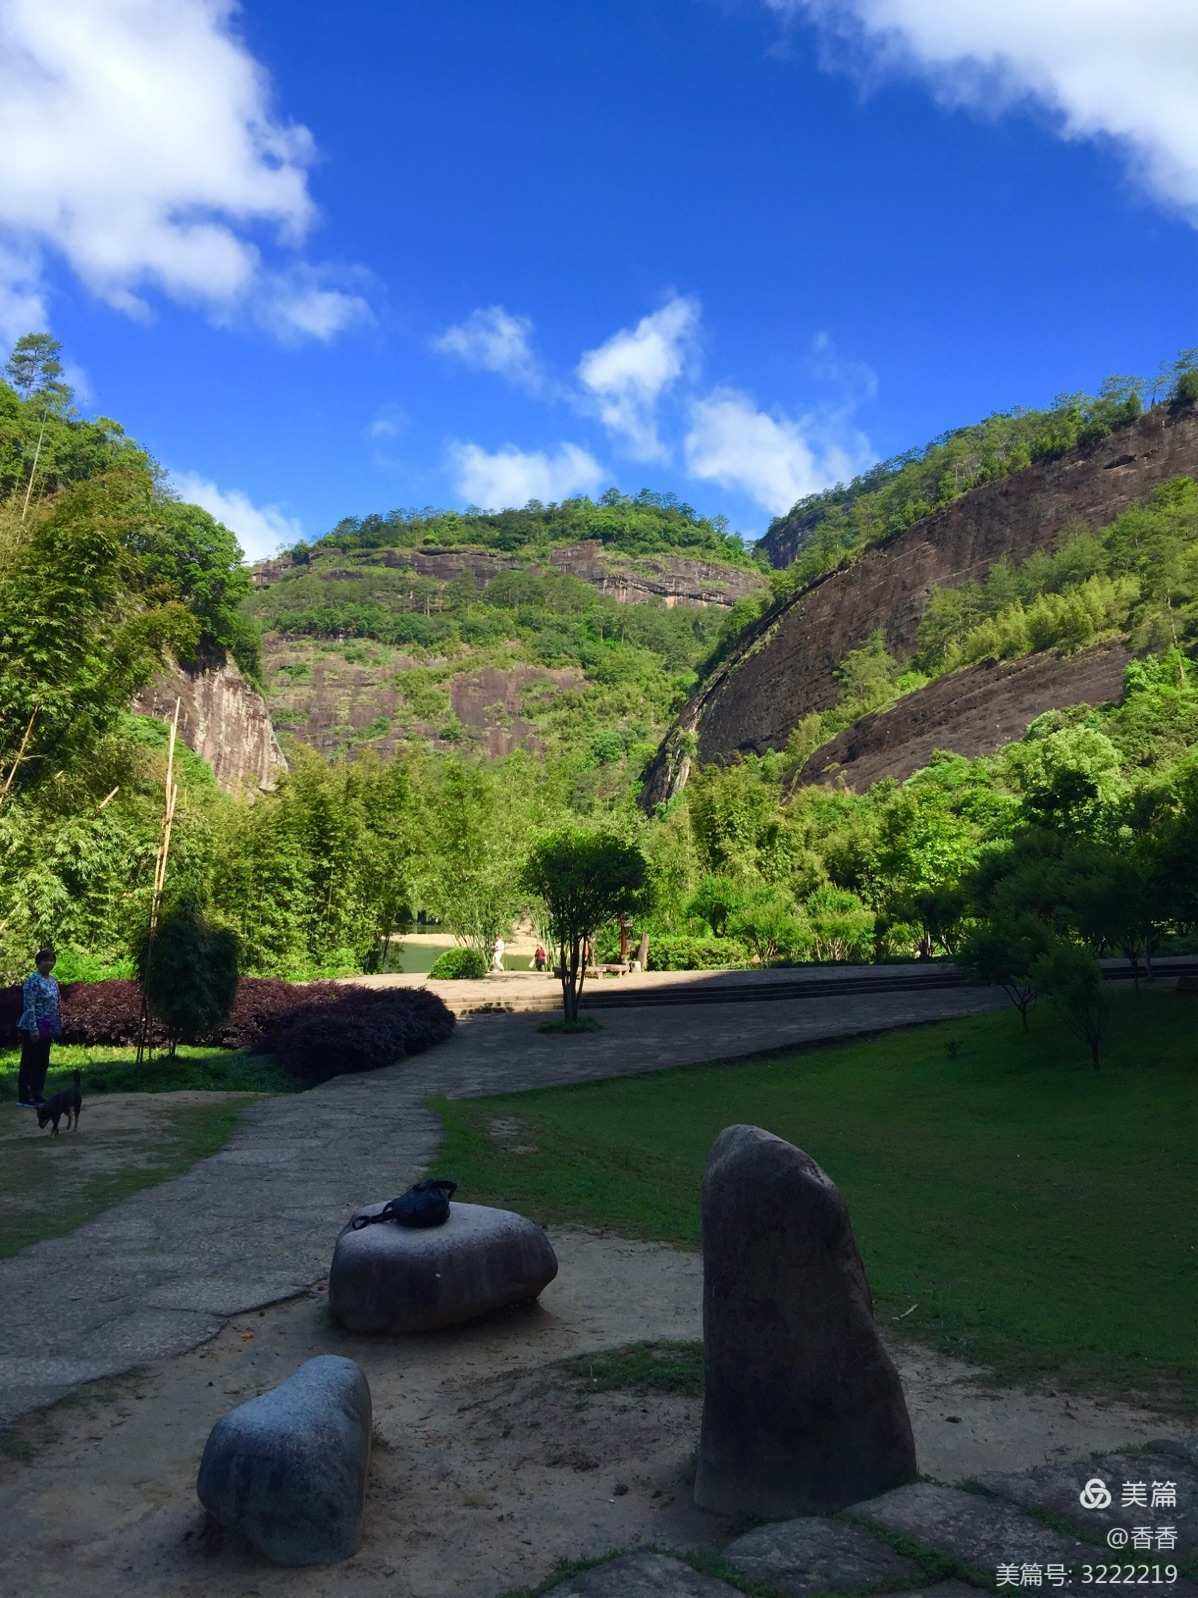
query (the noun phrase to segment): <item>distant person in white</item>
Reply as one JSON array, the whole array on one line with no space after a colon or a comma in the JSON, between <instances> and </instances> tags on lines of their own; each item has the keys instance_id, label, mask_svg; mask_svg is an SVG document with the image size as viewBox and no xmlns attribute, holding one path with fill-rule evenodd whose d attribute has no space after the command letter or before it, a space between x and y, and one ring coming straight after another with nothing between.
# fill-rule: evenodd
<instances>
[{"instance_id":1,"label":"distant person in white","mask_svg":"<svg viewBox=\"0 0 1198 1598\"><path fill-rule=\"evenodd\" d=\"M503 958L505 951L505 943L502 937L497 937L493 946L491 966L492 972L504 972Z\"/></svg>"}]
</instances>

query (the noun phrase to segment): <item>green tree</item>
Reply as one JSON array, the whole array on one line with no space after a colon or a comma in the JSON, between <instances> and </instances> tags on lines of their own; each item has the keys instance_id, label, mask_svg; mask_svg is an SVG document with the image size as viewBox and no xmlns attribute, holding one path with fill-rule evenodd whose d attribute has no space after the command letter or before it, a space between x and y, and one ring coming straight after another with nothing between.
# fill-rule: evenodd
<instances>
[{"instance_id":1,"label":"green tree","mask_svg":"<svg viewBox=\"0 0 1198 1598\"><path fill-rule=\"evenodd\" d=\"M980 982L1000 986L1019 1013L1023 1030L1028 1031L1028 1012L1037 995L1039 985L1035 972L1037 964L1049 947L1050 934L1035 916L1019 914L997 922L984 922L974 926L960 944L957 959L962 969Z\"/></svg>"},{"instance_id":2,"label":"green tree","mask_svg":"<svg viewBox=\"0 0 1198 1598\"><path fill-rule=\"evenodd\" d=\"M162 1025L168 1037L170 1052L174 1056L179 1042L206 1042L229 1016L235 999L238 977L238 939L231 929L213 922L193 901L175 905L160 917L152 940L146 932L137 950L137 970L151 1016Z\"/></svg>"},{"instance_id":3,"label":"green tree","mask_svg":"<svg viewBox=\"0 0 1198 1598\"><path fill-rule=\"evenodd\" d=\"M1091 952L1063 939L1053 939L1032 967L1032 979L1087 1047L1093 1069L1099 1069L1107 1012L1101 969Z\"/></svg>"},{"instance_id":4,"label":"green tree","mask_svg":"<svg viewBox=\"0 0 1198 1598\"><path fill-rule=\"evenodd\" d=\"M746 896L729 921L729 931L747 945L762 966L772 965L785 956L796 957L806 944L806 928L790 895L777 887L762 886Z\"/></svg>"},{"instance_id":5,"label":"green tree","mask_svg":"<svg viewBox=\"0 0 1198 1598\"><path fill-rule=\"evenodd\" d=\"M71 390L63 380L63 368L60 358L62 345L48 333L30 333L22 336L16 342L4 368L5 378L25 401L38 400L48 409L65 409L72 397Z\"/></svg>"},{"instance_id":6,"label":"green tree","mask_svg":"<svg viewBox=\"0 0 1198 1598\"><path fill-rule=\"evenodd\" d=\"M533 847L520 878L525 889L544 904L548 929L560 952L564 1020L575 1025L585 978L584 947L601 929L620 918L638 915L647 904L648 864L639 846L604 830L582 831L566 828L550 835Z\"/></svg>"},{"instance_id":7,"label":"green tree","mask_svg":"<svg viewBox=\"0 0 1198 1598\"><path fill-rule=\"evenodd\" d=\"M425 906L466 944L489 961L495 939L506 935L521 907L518 866L522 827L520 815L502 804L499 776L493 771L456 760L448 761L427 794L424 821L427 849L422 852L420 885Z\"/></svg>"},{"instance_id":8,"label":"green tree","mask_svg":"<svg viewBox=\"0 0 1198 1598\"><path fill-rule=\"evenodd\" d=\"M725 936L729 917L734 912L742 895L736 884L728 877L708 874L700 882L696 891L687 906L687 915L696 916L708 924L714 937Z\"/></svg>"}]
</instances>

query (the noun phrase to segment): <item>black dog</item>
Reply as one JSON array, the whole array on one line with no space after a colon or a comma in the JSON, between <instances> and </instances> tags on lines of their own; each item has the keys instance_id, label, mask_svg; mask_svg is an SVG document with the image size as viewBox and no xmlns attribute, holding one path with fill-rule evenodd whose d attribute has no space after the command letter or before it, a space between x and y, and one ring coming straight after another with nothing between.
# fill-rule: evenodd
<instances>
[{"instance_id":1,"label":"black dog","mask_svg":"<svg viewBox=\"0 0 1198 1598\"><path fill-rule=\"evenodd\" d=\"M62 1089L37 1108L38 1129L44 1129L48 1123L53 1123L52 1135L60 1135L59 1121L65 1114L69 1130L73 1126L77 1130L79 1114L82 1106L80 1070L73 1071L73 1083L71 1087Z\"/></svg>"}]
</instances>

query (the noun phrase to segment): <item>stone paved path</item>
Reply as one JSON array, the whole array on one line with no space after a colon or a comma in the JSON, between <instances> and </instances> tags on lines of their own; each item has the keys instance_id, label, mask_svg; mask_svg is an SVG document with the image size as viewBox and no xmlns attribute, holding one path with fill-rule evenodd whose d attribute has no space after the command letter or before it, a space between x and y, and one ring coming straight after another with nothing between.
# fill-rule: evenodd
<instances>
[{"instance_id":1,"label":"stone paved path","mask_svg":"<svg viewBox=\"0 0 1198 1598\"><path fill-rule=\"evenodd\" d=\"M1121 1581L1163 1598L1196 1598L1198 1586L1153 1568L1182 1565L1198 1551L1198 1437L1159 1441L1137 1455L1095 1455L1030 1471L982 1478L976 1492L920 1481L854 1506L836 1519L811 1517L772 1523L739 1536L723 1549L723 1561L738 1577L779 1598L806 1598L810 1593L845 1592L915 1598L976 1598L979 1587L1000 1590L1031 1586L1069 1591L1095 1586L1095 1572L1123 1571ZM736 1587L698 1572L682 1558L645 1549L617 1557L552 1587L548 1598L734 1598ZM1177 1505L1166 1512L1120 1507L1124 1481L1157 1482L1175 1488ZM1096 1476L1114 1493L1114 1507L1105 1515L1080 1507L1080 1489ZM1129 1547L1113 1553L1105 1538L1114 1525L1128 1531ZM1130 1538L1151 1526L1153 1547L1136 1549ZM938 1571L933 1585L917 1585L921 1571ZM892 1539L902 1539L901 1555Z\"/></svg>"},{"instance_id":2,"label":"stone paved path","mask_svg":"<svg viewBox=\"0 0 1198 1598\"><path fill-rule=\"evenodd\" d=\"M642 1073L997 1008L1007 1002L992 988L961 988L945 992L857 995L852 998L605 1011L603 1032L567 1038L539 1035L536 1015L463 1018L450 1042L408 1063L381 1072L335 1080L306 1093L267 1101L248 1110L226 1148L171 1182L139 1192L66 1237L41 1243L0 1264L5 1339L0 1358L0 1424L64 1396L78 1385L186 1351L214 1336L230 1316L294 1296L325 1275L338 1229L361 1202L401 1192L435 1156L441 1128L422 1102L431 1095L471 1096Z\"/></svg>"}]
</instances>

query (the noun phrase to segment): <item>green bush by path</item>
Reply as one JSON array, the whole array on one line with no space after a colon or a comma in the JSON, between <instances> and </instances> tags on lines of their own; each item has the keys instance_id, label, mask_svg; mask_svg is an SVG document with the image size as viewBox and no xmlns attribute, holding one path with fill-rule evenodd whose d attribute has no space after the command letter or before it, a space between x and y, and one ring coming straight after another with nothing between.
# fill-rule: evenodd
<instances>
[{"instance_id":1,"label":"green bush by path","mask_svg":"<svg viewBox=\"0 0 1198 1598\"><path fill-rule=\"evenodd\" d=\"M1005 1380L1050 1380L1055 1387L1118 1394L1131 1402L1177 1409L1194 1400L1192 1362L1195 1157L1194 1003L1167 991L1113 996L1108 1049L1101 1072L1092 1072L1071 1035L1046 1012L1036 1015L1026 1039L1013 1012L998 1012L740 1064L720 1064L483 1100L437 1102L448 1132L440 1156L471 1201L509 1206L542 1220L607 1228L626 1236L698 1247L700 1185L709 1148L723 1126L756 1123L805 1148L843 1189L884 1328L988 1368ZM531 1155L492 1145L487 1124L498 1114L523 1122Z\"/></svg>"},{"instance_id":2,"label":"green bush by path","mask_svg":"<svg viewBox=\"0 0 1198 1598\"><path fill-rule=\"evenodd\" d=\"M444 980L470 979L479 980L487 975L487 962L478 950L467 947L457 947L444 950L434 961L428 973L430 979Z\"/></svg>"},{"instance_id":3,"label":"green bush by path","mask_svg":"<svg viewBox=\"0 0 1198 1598\"><path fill-rule=\"evenodd\" d=\"M138 1092L160 1093L184 1090L277 1093L298 1091L301 1086L269 1056L251 1054L247 1051L180 1046L174 1059L159 1055L138 1065L135 1048L82 1045L56 1045L53 1052L45 1089L46 1097L69 1083L72 1070L81 1070L83 1095ZM0 1102L16 1100L20 1050L0 1050Z\"/></svg>"}]
</instances>

